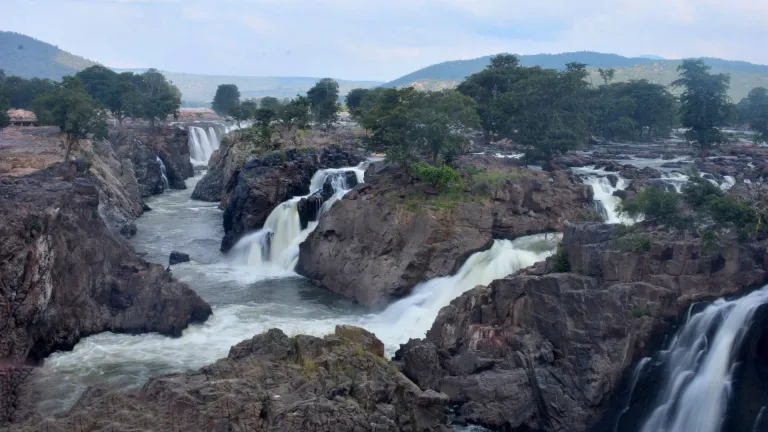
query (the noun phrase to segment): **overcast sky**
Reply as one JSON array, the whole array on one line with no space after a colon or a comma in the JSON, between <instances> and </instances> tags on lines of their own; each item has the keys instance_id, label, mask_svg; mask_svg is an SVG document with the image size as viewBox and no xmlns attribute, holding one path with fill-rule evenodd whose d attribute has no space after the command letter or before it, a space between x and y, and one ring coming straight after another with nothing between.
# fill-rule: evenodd
<instances>
[{"instance_id":1,"label":"overcast sky","mask_svg":"<svg viewBox=\"0 0 768 432\"><path fill-rule=\"evenodd\" d=\"M768 0L282 0L0 0L0 29L24 33L109 66L132 68L154 67L171 71L209 74L329 77L388 81L425 66L447 60L472 58L504 51L527 54L590 50L632 56L654 54L669 58L710 56L768 64Z\"/></svg>"}]
</instances>

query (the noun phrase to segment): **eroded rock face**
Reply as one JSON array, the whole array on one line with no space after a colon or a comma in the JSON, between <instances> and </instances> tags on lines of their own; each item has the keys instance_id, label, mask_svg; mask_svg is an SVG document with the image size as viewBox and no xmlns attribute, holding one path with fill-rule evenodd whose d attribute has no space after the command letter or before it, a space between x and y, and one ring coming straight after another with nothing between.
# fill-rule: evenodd
<instances>
[{"instance_id":1,"label":"eroded rock face","mask_svg":"<svg viewBox=\"0 0 768 432\"><path fill-rule=\"evenodd\" d=\"M366 183L352 191L332 207L321 219L318 227L301 246L297 271L330 290L367 305L381 305L410 293L416 284L429 279L454 273L471 253L490 247L494 238L514 238L529 234L553 231L566 221L584 211L591 200L591 188L574 182L565 172L545 173L517 167L511 162L491 157L474 157L462 162L464 167L482 167L499 173L498 178L490 176L490 180L477 182L466 194L466 199L457 199L438 206L414 202L411 197L423 195L423 185L414 186L396 169L371 167L366 174Z\"/></svg>"},{"instance_id":2,"label":"eroded rock face","mask_svg":"<svg viewBox=\"0 0 768 432\"><path fill-rule=\"evenodd\" d=\"M188 131L184 128L169 126L159 126L155 128L146 128L138 126L126 126L111 129L109 139L120 158L130 160L132 163L141 194L144 198L163 192L165 188L161 172L161 168L158 158L162 161L165 166L168 185L171 189L187 189L184 180L194 175L193 168L191 163L188 142Z\"/></svg>"},{"instance_id":3,"label":"eroded rock face","mask_svg":"<svg viewBox=\"0 0 768 432\"><path fill-rule=\"evenodd\" d=\"M667 331L670 324L693 302L737 293L745 287L766 283L766 245L724 246L716 256L703 256L695 241L656 241L648 253L623 252L614 248L615 227L598 224L567 228L564 234L563 247L569 254L572 273L546 274L553 262L544 263L493 283L467 292L442 310L424 340L410 340L397 353L406 374L422 387L449 394L452 403L460 404L459 413L465 420L504 430L551 431L584 431L589 429L609 406L611 398L636 360L647 354L654 335Z\"/></svg>"},{"instance_id":4,"label":"eroded rock face","mask_svg":"<svg viewBox=\"0 0 768 432\"><path fill-rule=\"evenodd\" d=\"M158 265L149 264L140 258L109 230L99 211L101 190L108 190L93 173L78 177L69 164L60 163L25 177L1 179L0 184L0 230L3 240L0 251L0 321L4 327L0 335L0 357L11 361L40 360L55 350L71 348L82 337L102 331L129 332L156 332L177 337L190 322L203 322L211 313L211 308L185 284L176 281Z\"/></svg>"},{"instance_id":5,"label":"eroded rock face","mask_svg":"<svg viewBox=\"0 0 768 432\"><path fill-rule=\"evenodd\" d=\"M106 393L91 389L64 418L42 420L18 429L26 431L117 430L287 431L433 431L448 432L446 413L448 397L431 390L423 391L401 374L395 366L380 355L381 342L365 330L351 327L337 327L335 334L320 338L301 335L291 338L276 328L233 346L228 357L194 372L153 377L138 393Z\"/></svg>"},{"instance_id":6,"label":"eroded rock face","mask_svg":"<svg viewBox=\"0 0 768 432\"><path fill-rule=\"evenodd\" d=\"M225 236L222 241L221 250L226 253L245 233L262 228L268 216L277 205L293 197L308 194L312 177L317 170L327 168L339 168L356 165L365 160L364 154L355 150L349 150L338 147L289 149L272 152L260 157L248 161L236 175L227 187L229 199L225 207L223 220L225 232Z\"/></svg>"}]
</instances>

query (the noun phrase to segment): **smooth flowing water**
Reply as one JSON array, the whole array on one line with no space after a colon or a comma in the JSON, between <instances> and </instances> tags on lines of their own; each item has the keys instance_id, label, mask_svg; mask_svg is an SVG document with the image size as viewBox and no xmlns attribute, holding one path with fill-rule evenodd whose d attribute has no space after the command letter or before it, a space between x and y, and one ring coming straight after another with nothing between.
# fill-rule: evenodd
<instances>
[{"instance_id":1,"label":"smooth flowing water","mask_svg":"<svg viewBox=\"0 0 768 432\"><path fill-rule=\"evenodd\" d=\"M193 201L190 197L199 176L188 181L186 190L169 192L148 200L152 210L137 220L138 234L133 240L134 247L150 261L167 265L170 251L177 250L190 254L191 262L172 267L173 274L196 290L213 308L213 315L206 323L191 326L175 339L155 334L135 335L104 333L85 338L69 352L57 352L49 357L37 375L41 397L40 408L46 412L60 411L72 405L87 386L92 385L113 388L135 388L143 384L150 376L198 368L226 356L231 346L267 329L277 327L289 334L308 334L320 336L332 332L337 324L359 325L375 333L384 342L389 355L410 338L424 336L440 309L462 293L480 284L486 284L542 259L552 252L558 240L554 235L524 237L511 242L504 240L496 241L491 249L472 255L455 275L427 281L416 287L412 295L395 303L380 313L371 313L325 290L313 286L292 271L295 260L245 260L236 251L226 256L219 252L219 243L223 235L221 210L213 203ZM277 243L296 245L313 225L296 233L296 221L290 200L274 211L275 220L290 220L288 225L273 224L269 248L277 248ZM313 190L323 183L325 176L334 174L334 170L326 170L313 180ZM343 186L334 196L337 200L344 192ZM357 175L362 176L360 167L351 168ZM273 240L281 236L286 240Z\"/></svg>"},{"instance_id":2,"label":"smooth flowing water","mask_svg":"<svg viewBox=\"0 0 768 432\"><path fill-rule=\"evenodd\" d=\"M768 303L768 286L739 299L728 301L721 299L714 302L701 312L689 317L683 327L678 331L667 350L660 353L657 360L664 364L664 381L654 409L643 425L642 432L720 432L731 391L731 383L738 351L750 326L753 315L758 307Z\"/></svg>"},{"instance_id":3,"label":"smooth flowing water","mask_svg":"<svg viewBox=\"0 0 768 432\"><path fill-rule=\"evenodd\" d=\"M597 206L598 211L606 222L611 224L629 222L629 220L621 216L617 210L617 205L621 202L620 198L613 195L616 191L623 190L629 185L629 181L621 177L617 173L613 173L590 166L591 167L583 167L573 168L572 171L581 177L584 183L591 186L594 194L593 199ZM608 178L609 174L616 177L616 181L615 186Z\"/></svg>"}]
</instances>

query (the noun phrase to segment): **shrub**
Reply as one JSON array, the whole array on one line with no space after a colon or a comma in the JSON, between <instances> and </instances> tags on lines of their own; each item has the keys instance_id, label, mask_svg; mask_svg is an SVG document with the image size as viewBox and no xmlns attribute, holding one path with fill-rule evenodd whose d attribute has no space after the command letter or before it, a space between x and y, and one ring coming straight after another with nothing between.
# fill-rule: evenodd
<instances>
[{"instance_id":1,"label":"shrub","mask_svg":"<svg viewBox=\"0 0 768 432\"><path fill-rule=\"evenodd\" d=\"M646 253L650 251L652 246L653 240L649 234L633 234L618 238L614 242L615 246L620 250L625 252Z\"/></svg>"},{"instance_id":2,"label":"shrub","mask_svg":"<svg viewBox=\"0 0 768 432\"><path fill-rule=\"evenodd\" d=\"M627 199L620 203L617 207L619 212L633 218L637 218L644 215L647 220L655 222L661 225L665 225L678 228L685 228L691 224L691 219L683 215L680 196L675 192L671 192L655 187L649 187L641 191L635 198Z\"/></svg>"},{"instance_id":3,"label":"shrub","mask_svg":"<svg viewBox=\"0 0 768 432\"><path fill-rule=\"evenodd\" d=\"M633 317L638 318L645 316L652 316L652 312L647 308L633 307L631 311Z\"/></svg>"},{"instance_id":4,"label":"shrub","mask_svg":"<svg viewBox=\"0 0 768 432\"><path fill-rule=\"evenodd\" d=\"M438 192L443 191L449 185L461 179L460 175L452 168L446 165L435 166L427 163L420 162L412 165L412 170L414 175L433 186Z\"/></svg>"},{"instance_id":5,"label":"shrub","mask_svg":"<svg viewBox=\"0 0 768 432\"><path fill-rule=\"evenodd\" d=\"M553 256L553 271L556 273L565 273L570 272L571 268L568 253L558 244L555 254Z\"/></svg>"}]
</instances>

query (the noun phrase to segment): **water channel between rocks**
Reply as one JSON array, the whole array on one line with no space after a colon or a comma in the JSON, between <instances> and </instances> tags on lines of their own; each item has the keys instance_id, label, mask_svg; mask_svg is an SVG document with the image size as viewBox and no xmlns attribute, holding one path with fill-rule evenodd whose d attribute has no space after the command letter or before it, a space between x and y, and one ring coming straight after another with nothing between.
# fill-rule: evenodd
<instances>
[{"instance_id":1,"label":"water channel between rocks","mask_svg":"<svg viewBox=\"0 0 768 432\"><path fill-rule=\"evenodd\" d=\"M459 295L477 285L485 285L545 258L555 248L558 236L530 236L511 241L497 240L491 249L472 255L455 275L426 281L415 288L412 295L394 303L380 313L372 313L330 292L312 285L305 279L280 265L254 265L235 256L226 256L219 252L220 240L223 236L222 215L216 204L191 200L191 194L200 176L187 180L187 190L171 191L148 200L152 210L137 220L138 234L131 241L139 253L144 253L146 260L166 265L171 250L187 252L193 261L172 267L173 274L196 290L212 306L214 314L206 323L190 326L180 338L169 338L157 334L127 335L104 333L85 338L69 352L57 352L50 356L36 375L39 385L41 411L50 413L68 409L89 385L119 389L139 388L150 376L199 368L227 356L230 346L270 328L279 328L289 334L307 334L321 336L332 332L337 324L359 325L373 332L384 342L389 356L409 338L423 337L442 307Z\"/></svg>"}]
</instances>

